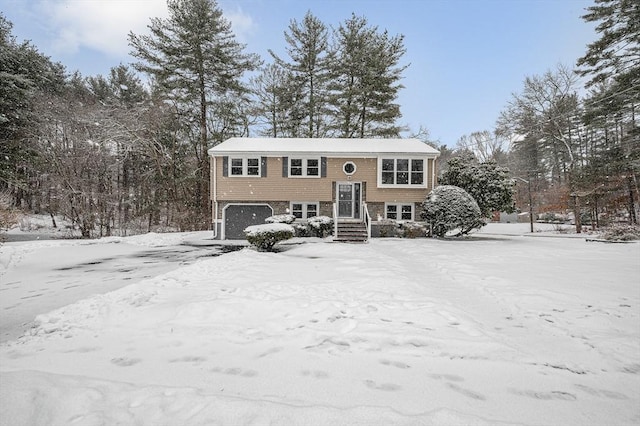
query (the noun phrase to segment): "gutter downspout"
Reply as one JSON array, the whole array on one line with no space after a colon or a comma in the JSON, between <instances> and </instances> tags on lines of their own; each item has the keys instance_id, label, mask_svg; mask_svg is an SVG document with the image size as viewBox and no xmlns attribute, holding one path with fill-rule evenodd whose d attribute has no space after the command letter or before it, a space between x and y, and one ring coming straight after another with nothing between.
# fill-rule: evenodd
<instances>
[{"instance_id":1,"label":"gutter downspout","mask_svg":"<svg viewBox=\"0 0 640 426\"><path fill-rule=\"evenodd\" d=\"M218 217L218 213L217 190L217 158L214 156L212 156L213 166L213 174L212 197L214 213L213 216L214 220L213 229L213 237L215 240L218 236L217 233Z\"/></svg>"},{"instance_id":2,"label":"gutter downspout","mask_svg":"<svg viewBox=\"0 0 640 426\"><path fill-rule=\"evenodd\" d=\"M437 164L436 164L438 156L436 156L433 158L432 165L432 185L431 190L433 190L436 186L436 172Z\"/></svg>"}]
</instances>

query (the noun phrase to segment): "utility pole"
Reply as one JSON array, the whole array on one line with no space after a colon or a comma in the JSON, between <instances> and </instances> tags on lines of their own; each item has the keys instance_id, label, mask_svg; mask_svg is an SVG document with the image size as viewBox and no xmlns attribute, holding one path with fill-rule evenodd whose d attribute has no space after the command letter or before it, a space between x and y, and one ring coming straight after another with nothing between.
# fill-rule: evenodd
<instances>
[{"instance_id":1,"label":"utility pole","mask_svg":"<svg viewBox=\"0 0 640 426\"><path fill-rule=\"evenodd\" d=\"M531 184L531 180L526 180L522 178L518 177L514 177L514 179L517 179L525 183L527 183L528 187L529 209L530 228L530 232L533 233L534 232L534 228L533 223L534 223L533 216L533 206L532 201Z\"/></svg>"}]
</instances>

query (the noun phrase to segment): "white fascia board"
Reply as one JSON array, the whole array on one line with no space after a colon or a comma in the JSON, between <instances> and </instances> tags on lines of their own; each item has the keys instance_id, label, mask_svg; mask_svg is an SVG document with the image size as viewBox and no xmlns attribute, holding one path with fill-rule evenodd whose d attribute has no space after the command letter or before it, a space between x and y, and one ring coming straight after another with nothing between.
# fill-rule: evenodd
<instances>
[{"instance_id":1,"label":"white fascia board","mask_svg":"<svg viewBox=\"0 0 640 426\"><path fill-rule=\"evenodd\" d=\"M208 150L209 155L232 155L245 156L249 155L274 156L289 156L293 155L306 156L325 156L335 158L351 157L360 158L374 158L381 155L408 156L421 156L431 158L435 158L440 154L436 149L416 139L297 139L275 138L232 138Z\"/></svg>"}]
</instances>

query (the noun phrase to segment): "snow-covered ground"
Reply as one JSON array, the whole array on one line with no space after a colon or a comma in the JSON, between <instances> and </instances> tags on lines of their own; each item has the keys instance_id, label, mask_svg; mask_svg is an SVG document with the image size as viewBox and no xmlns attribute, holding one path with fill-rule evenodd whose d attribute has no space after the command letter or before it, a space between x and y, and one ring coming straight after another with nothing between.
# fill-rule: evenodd
<instances>
[{"instance_id":1,"label":"snow-covered ground","mask_svg":"<svg viewBox=\"0 0 640 426\"><path fill-rule=\"evenodd\" d=\"M606 244L578 238L550 238L558 235L543 231L527 237L527 226L493 224L470 239L447 241L427 239L376 239L362 245L319 242L289 246L281 253L261 253L248 249L202 260L156 276L129 280L131 284L109 293L96 295L39 316L29 334L0 346L0 425L188 425L465 424L579 424L640 424L640 244ZM5 277L11 274L15 293L29 277L29 268L21 268L22 262L40 257L39 281L54 280L60 270L53 261L43 261L53 246L61 258L82 256L81 263L90 263L83 241L61 242L9 243L0 248L2 299L7 294ZM136 240L157 241L165 235L100 240L92 246L98 259ZM94 277L106 281L112 273L106 268ZM72 268L78 282L86 272Z\"/></svg>"},{"instance_id":2,"label":"snow-covered ground","mask_svg":"<svg viewBox=\"0 0 640 426\"><path fill-rule=\"evenodd\" d=\"M210 232L195 232L196 233L149 234L126 238L112 237L95 240L41 240L37 242L20 242L8 243L0 248L0 343L17 338L32 326L35 316L61 307L97 293L105 293L145 278L150 278L194 262L200 258L220 254L220 248L198 246L212 236ZM13 234L33 239L50 235L40 232L31 234L25 233Z\"/></svg>"}]
</instances>

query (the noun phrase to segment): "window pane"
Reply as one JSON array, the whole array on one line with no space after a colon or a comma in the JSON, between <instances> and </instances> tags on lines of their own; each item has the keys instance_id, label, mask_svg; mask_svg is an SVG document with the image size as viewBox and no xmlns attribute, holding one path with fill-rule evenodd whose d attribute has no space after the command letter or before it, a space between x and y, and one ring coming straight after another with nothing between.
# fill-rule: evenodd
<instances>
[{"instance_id":1,"label":"window pane","mask_svg":"<svg viewBox=\"0 0 640 426\"><path fill-rule=\"evenodd\" d=\"M385 171L393 171L394 169L394 160L392 159L383 159L382 162L382 170Z\"/></svg>"},{"instance_id":2,"label":"window pane","mask_svg":"<svg viewBox=\"0 0 640 426\"><path fill-rule=\"evenodd\" d=\"M295 176L302 176L302 159L291 159L290 162L290 175Z\"/></svg>"},{"instance_id":3,"label":"window pane","mask_svg":"<svg viewBox=\"0 0 640 426\"><path fill-rule=\"evenodd\" d=\"M411 165L411 170L415 172L416 171L422 171L424 170L423 165L424 167L424 160L412 160Z\"/></svg>"},{"instance_id":4,"label":"window pane","mask_svg":"<svg viewBox=\"0 0 640 426\"><path fill-rule=\"evenodd\" d=\"M386 218L389 219L393 219L393 220L397 219L397 206L395 205L387 205L386 210Z\"/></svg>"},{"instance_id":5,"label":"window pane","mask_svg":"<svg viewBox=\"0 0 640 426\"><path fill-rule=\"evenodd\" d=\"M307 213L306 217L309 218L317 216L317 205L315 204L307 204Z\"/></svg>"},{"instance_id":6,"label":"window pane","mask_svg":"<svg viewBox=\"0 0 640 426\"><path fill-rule=\"evenodd\" d=\"M251 158L247 160L247 175L254 176L258 176L259 174L259 159L253 158Z\"/></svg>"},{"instance_id":7,"label":"window pane","mask_svg":"<svg viewBox=\"0 0 640 426\"><path fill-rule=\"evenodd\" d=\"M239 158L232 158L231 161L231 170L230 174L233 175L238 176L242 176L243 174L243 159Z\"/></svg>"},{"instance_id":8,"label":"window pane","mask_svg":"<svg viewBox=\"0 0 640 426\"><path fill-rule=\"evenodd\" d=\"M402 220L411 220L412 218L412 205L402 205L401 211L402 209L401 216Z\"/></svg>"},{"instance_id":9,"label":"window pane","mask_svg":"<svg viewBox=\"0 0 640 426\"><path fill-rule=\"evenodd\" d=\"M423 182L423 173L421 172L412 172L411 175L411 184L422 184Z\"/></svg>"},{"instance_id":10,"label":"window pane","mask_svg":"<svg viewBox=\"0 0 640 426\"><path fill-rule=\"evenodd\" d=\"M400 171L408 171L409 164L409 160L407 159L398 159L397 162L397 170Z\"/></svg>"},{"instance_id":11,"label":"window pane","mask_svg":"<svg viewBox=\"0 0 640 426\"><path fill-rule=\"evenodd\" d=\"M397 206L395 205L387 205L386 210L386 218L389 219L393 219L393 220L397 219Z\"/></svg>"},{"instance_id":12,"label":"window pane","mask_svg":"<svg viewBox=\"0 0 640 426\"><path fill-rule=\"evenodd\" d=\"M296 204L292 204L292 215L297 218L300 219L302 218L302 204L294 203Z\"/></svg>"},{"instance_id":13,"label":"window pane","mask_svg":"<svg viewBox=\"0 0 640 426\"><path fill-rule=\"evenodd\" d=\"M408 184L408 172L398 172L397 175L396 184Z\"/></svg>"},{"instance_id":14,"label":"window pane","mask_svg":"<svg viewBox=\"0 0 640 426\"><path fill-rule=\"evenodd\" d=\"M392 172L382 172L382 184L393 184L394 182L394 173Z\"/></svg>"},{"instance_id":15,"label":"window pane","mask_svg":"<svg viewBox=\"0 0 640 426\"><path fill-rule=\"evenodd\" d=\"M318 176L319 172L318 161L317 159L308 159L307 162L307 175L310 176Z\"/></svg>"}]
</instances>

